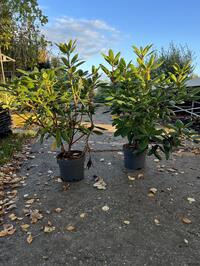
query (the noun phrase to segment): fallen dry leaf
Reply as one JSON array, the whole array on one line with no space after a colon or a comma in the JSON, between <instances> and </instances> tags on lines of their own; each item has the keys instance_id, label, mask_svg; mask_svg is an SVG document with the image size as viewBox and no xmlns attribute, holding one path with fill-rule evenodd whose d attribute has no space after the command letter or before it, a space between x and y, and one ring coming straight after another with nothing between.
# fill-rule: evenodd
<instances>
[{"instance_id":1,"label":"fallen dry leaf","mask_svg":"<svg viewBox=\"0 0 200 266\"><path fill-rule=\"evenodd\" d=\"M45 234L46 233L50 233L54 231L55 229L55 227L53 226L45 226L44 229Z\"/></svg>"},{"instance_id":2,"label":"fallen dry leaf","mask_svg":"<svg viewBox=\"0 0 200 266\"><path fill-rule=\"evenodd\" d=\"M26 208L25 208L22 210L25 215L25 216L29 216L30 214L30 210Z\"/></svg>"},{"instance_id":3,"label":"fallen dry leaf","mask_svg":"<svg viewBox=\"0 0 200 266\"><path fill-rule=\"evenodd\" d=\"M172 173L177 171L173 168L167 168L168 173L169 172L173 172Z\"/></svg>"},{"instance_id":4,"label":"fallen dry leaf","mask_svg":"<svg viewBox=\"0 0 200 266\"><path fill-rule=\"evenodd\" d=\"M128 176L128 179L132 181L136 180L134 179L136 178L132 176Z\"/></svg>"},{"instance_id":5,"label":"fallen dry leaf","mask_svg":"<svg viewBox=\"0 0 200 266\"><path fill-rule=\"evenodd\" d=\"M70 189L70 184L68 183L66 184L64 184L63 187L63 191L66 191Z\"/></svg>"},{"instance_id":6,"label":"fallen dry leaf","mask_svg":"<svg viewBox=\"0 0 200 266\"><path fill-rule=\"evenodd\" d=\"M187 224L191 224L192 222L189 218L185 217L182 219L183 224L184 223Z\"/></svg>"},{"instance_id":7,"label":"fallen dry leaf","mask_svg":"<svg viewBox=\"0 0 200 266\"><path fill-rule=\"evenodd\" d=\"M27 238L28 245L29 244L31 244L33 240L33 238L31 234L32 233L30 233Z\"/></svg>"},{"instance_id":8,"label":"fallen dry leaf","mask_svg":"<svg viewBox=\"0 0 200 266\"><path fill-rule=\"evenodd\" d=\"M7 231L6 230L2 230L1 232L0 230L0 237L4 237L8 235Z\"/></svg>"},{"instance_id":9,"label":"fallen dry leaf","mask_svg":"<svg viewBox=\"0 0 200 266\"><path fill-rule=\"evenodd\" d=\"M109 210L109 206L106 205L102 207L103 212L104 211L108 211Z\"/></svg>"},{"instance_id":10,"label":"fallen dry leaf","mask_svg":"<svg viewBox=\"0 0 200 266\"><path fill-rule=\"evenodd\" d=\"M10 206L6 208L6 211L10 211L17 208L17 205L15 204L14 204L10 205Z\"/></svg>"},{"instance_id":11,"label":"fallen dry leaf","mask_svg":"<svg viewBox=\"0 0 200 266\"><path fill-rule=\"evenodd\" d=\"M48 174L52 174L53 172L54 171L48 170Z\"/></svg>"},{"instance_id":12,"label":"fallen dry leaf","mask_svg":"<svg viewBox=\"0 0 200 266\"><path fill-rule=\"evenodd\" d=\"M42 219L43 217L43 216L40 212L39 214L39 210L36 209L30 212L31 223L37 223L37 221Z\"/></svg>"},{"instance_id":13,"label":"fallen dry leaf","mask_svg":"<svg viewBox=\"0 0 200 266\"><path fill-rule=\"evenodd\" d=\"M8 216L11 221L13 221L17 219L17 216L13 213Z\"/></svg>"},{"instance_id":14,"label":"fallen dry leaf","mask_svg":"<svg viewBox=\"0 0 200 266\"><path fill-rule=\"evenodd\" d=\"M72 232L76 231L76 227L72 225L68 225L66 228L66 230Z\"/></svg>"},{"instance_id":15,"label":"fallen dry leaf","mask_svg":"<svg viewBox=\"0 0 200 266\"><path fill-rule=\"evenodd\" d=\"M16 230L13 226L14 225L8 224L6 224L2 227L4 227L4 230L0 231L0 237L5 237L6 236L13 235L14 234Z\"/></svg>"},{"instance_id":16,"label":"fallen dry leaf","mask_svg":"<svg viewBox=\"0 0 200 266\"><path fill-rule=\"evenodd\" d=\"M4 197L5 193L4 191L0 191L0 199Z\"/></svg>"},{"instance_id":17,"label":"fallen dry leaf","mask_svg":"<svg viewBox=\"0 0 200 266\"><path fill-rule=\"evenodd\" d=\"M200 148L196 148L192 150L192 153L197 154L195 155L200 154Z\"/></svg>"},{"instance_id":18,"label":"fallen dry leaf","mask_svg":"<svg viewBox=\"0 0 200 266\"><path fill-rule=\"evenodd\" d=\"M102 177L99 177L97 183L96 181L93 185L93 187L95 187L100 190L106 190L106 184Z\"/></svg>"},{"instance_id":19,"label":"fallen dry leaf","mask_svg":"<svg viewBox=\"0 0 200 266\"><path fill-rule=\"evenodd\" d=\"M160 172L163 172L166 171L162 168L158 168L156 169Z\"/></svg>"},{"instance_id":20,"label":"fallen dry leaf","mask_svg":"<svg viewBox=\"0 0 200 266\"><path fill-rule=\"evenodd\" d=\"M157 191L157 189L153 187L154 188L150 188L149 191L148 196L150 197L154 197Z\"/></svg>"},{"instance_id":21,"label":"fallen dry leaf","mask_svg":"<svg viewBox=\"0 0 200 266\"><path fill-rule=\"evenodd\" d=\"M139 179L140 179L144 177L144 174L140 173L139 173L137 177Z\"/></svg>"},{"instance_id":22,"label":"fallen dry leaf","mask_svg":"<svg viewBox=\"0 0 200 266\"><path fill-rule=\"evenodd\" d=\"M36 200L32 199L30 199L26 201L26 204L31 204Z\"/></svg>"},{"instance_id":23,"label":"fallen dry leaf","mask_svg":"<svg viewBox=\"0 0 200 266\"><path fill-rule=\"evenodd\" d=\"M154 219L154 221L156 225L160 225L160 223L158 219Z\"/></svg>"},{"instance_id":24,"label":"fallen dry leaf","mask_svg":"<svg viewBox=\"0 0 200 266\"><path fill-rule=\"evenodd\" d=\"M80 218L85 218L86 214L87 213L81 213L80 216Z\"/></svg>"},{"instance_id":25,"label":"fallen dry leaf","mask_svg":"<svg viewBox=\"0 0 200 266\"><path fill-rule=\"evenodd\" d=\"M63 210L60 208L56 208L55 211L57 213L61 213Z\"/></svg>"},{"instance_id":26,"label":"fallen dry leaf","mask_svg":"<svg viewBox=\"0 0 200 266\"><path fill-rule=\"evenodd\" d=\"M22 223L21 228L23 231L27 231L27 229L31 226L28 224L23 224Z\"/></svg>"},{"instance_id":27,"label":"fallen dry leaf","mask_svg":"<svg viewBox=\"0 0 200 266\"><path fill-rule=\"evenodd\" d=\"M148 190L154 194L157 192L157 188L151 188Z\"/></svg>"},{"instance_id":28,"label":"fallen dry leaf","mask_svg":"<svg viewBox=\"0 0 200 266\"><path fill-rule=\"evenodd\" d=\"M188 197L187 200L188 200L190 204L196 201L194 198Z\"/></svg>"}]
</instances>

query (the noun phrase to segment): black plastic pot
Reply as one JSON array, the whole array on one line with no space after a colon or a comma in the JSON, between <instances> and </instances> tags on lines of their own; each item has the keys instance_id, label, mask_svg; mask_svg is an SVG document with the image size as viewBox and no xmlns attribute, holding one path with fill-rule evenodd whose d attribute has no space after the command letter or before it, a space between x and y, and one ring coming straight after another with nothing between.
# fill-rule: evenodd
<instances>
[{"instance_id":1,"label":"black plastic pot","mask_svg":"<svg viewBox=\"0 0 200 266\"><path fill-rule=\"evenodd\" d=\"M12 133L11 128L11 116L9 112L9 110L1 108L3 107L1 105L0 107L0 138L5 137L9 134Z\"/></svg>"},{"instance_id":2,"label":"black plastic pot","mask_svg":"<svg viewBox=\"0 0 200 266\"><path fill-rule=\"evenodd\" d=\"M82 152L81 156L82 157L70 159L62 158L59 157L61 156L58 156L57 161L58 164L60 169L60 175L63 180L64 181L68 182L79 181L83 179L84 177L84 166L85 156ZM81 153L80 151L73 151L76 152Z\"/></svg>"},{"instance_id":3,"label":"black plastic pot","mask_svg":"<svg viewBox=\"0 0 200 266\"><path fill-rule=\"evenodd\" d=\"M134 149L134 148L127 144L125 144L124 146L123 144L124 158L124 163L126 168L129 169L134 170L138 170L144 168L145 164L146 154L146 152L139 153L138 150Z\"/></svg>"}]
</instances>

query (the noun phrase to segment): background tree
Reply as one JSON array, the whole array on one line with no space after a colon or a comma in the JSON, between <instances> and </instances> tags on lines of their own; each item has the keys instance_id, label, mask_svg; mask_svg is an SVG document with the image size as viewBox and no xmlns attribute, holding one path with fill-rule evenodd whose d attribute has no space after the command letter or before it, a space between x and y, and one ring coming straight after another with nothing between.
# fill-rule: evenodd
<instances>
[{"instance_id":1,"label":"background tree","mask_svg":"<svg viewBox=\"0 0 200 266\"><path fill-rule=\"evenodd\" d=\"M198 74L194 73L193 73L191 77L194 79L196 78L200 78L200 76Z\"/></svg>"},{"instance_id":2,"label":"background tree","mask_svg":"<svg viewBox=\"0 0 200 266\"><path fill-rule=\"evenodd\" d=\"M51 68L51 65L48 51L44 48L45 49L40 49L39 52L38 63L38 67L40 70L43 69L47 69Z\"/></svg>"},{"instance_id":3,"label":"background tree","mask_svg":"<svg viewBox=\"0 0 200 266\"><path fill-rule=\"evenodd\" d=\"M52 68L56 68L61 66L62 64L60 58L57 56L51 56L51 58L50 63Z\"/></svg>"},{"instance_id":4,"label":"background tree","mask_svg":"<svg viewBox=\"0 0 200 266\"><path fill-rule=\"evenodd\" d=\"M40 8L39 8L37 0L0 0L0 47L2 52L15 59L16 61L16 68L31 69L38 63L39 51L47 47L47 42L42 34L41 35L40 27L46 24L48 21L46 16L44 16Z\"/></svg>"},{"instance_id":5,"label":"background tree","mask_svg":"<svg viewBox=\"0 0 200 266\"><path fill-rule=\"evenodd\" d=\"M159 62L163 62L163 63L156 71L155 70L156 74L160 74L164 73L166 76L170 72L174 74L174 68L172 67L174 64L178 64L182 69L183 67L183 66L189 63L188 74L190 75L192 74L194 70L194 66L193 62L194 60L194 56L193 52L189 49L187 45L184 46L180 45L176 45L172 42L168 45L170 46L166 49L162 48L161 49L160 53L157 54L157 61Z\"/></svg>"}]
</instances>

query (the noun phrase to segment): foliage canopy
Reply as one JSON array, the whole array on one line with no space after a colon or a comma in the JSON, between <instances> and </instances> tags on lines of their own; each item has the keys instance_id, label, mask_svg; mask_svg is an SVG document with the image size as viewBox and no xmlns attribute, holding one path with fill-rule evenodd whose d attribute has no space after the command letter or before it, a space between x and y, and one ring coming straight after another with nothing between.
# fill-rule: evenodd
<instances>
[{"instance_id":1,"label":"foliage canopy","mask_svg":"<svg viewBox=\"0 0 200 266\"><path fill-rule=\"evenodd\" d=\"M93 102L93 90L102 85L99 79L98 69L93 66L91 73L78 68L85 62L78 59L79 55L75 53L76 43L71 40L67 43L58 45L63 55L62 59L64 66L59 68L38 70L36 68L30 72L20 70L22 76L15 79L11 85L4 85L4 87L12 93L14 97L9 106L12 110L25 117L26 125L36 125L41 141L46 137L52 137L55 139L53 146L61 147L63 153L68 157L74 144L81 139L85 141L85 152L87 149L89 136L94 133L97 134L102 134L102 128L94 125L93 119L93 115L95 111L95 106ZM65 141L68 144L67 149L64 145Z\"/></svg>"},{"instance_id":2,"label":"foliage canopy","mask_svg":"<svg viewBox=\"0 0 200 266\"><path fill-rule=\"evenodd\" d=\"M38 61L39 49L45 49L47 43L44 37L40 31L40 26L46 24L48 20L46 16L44 16L40 8L39 8L37 0L4 0L0 2L0 47L2 52L15 59L16 61L16 66L19 68L28 69L32 69L34 65L36 65Z\"/></svg>"},{"instance_id":3,"label":"foliage canopy","mask_svg":"<svg viewBox=\"0 0 200 266\"><path fill-rule=\"evenodd\" d=\"M166 76L164 73L158 73L155 77L155 71L161 67L162 63L157 61L155 52L152 49L152 44L142 48L133 47L134 54L136 55L137 63L127 62L121 57L120 53L114 54L113 50L109 50L108 54L103 54L104 58L111 68L101 65L103 72L109 77L111 83L109 87L111 92L111 96L107 98L110 106L113 117L113 124L116 128L115 136L127 137L129 145L141 152L149 149L149 155L153 154L160 158L158 151L160 150L165 153L167 159L174 146L179 146L183 135L189 135L190 133L186 126L181 121L177 121L174 125L169 125L173 113L170 107L175 104L181 104L187 98L193 96L188 94L185 83L188 79L188 72L190 67L189 63L181 67L177 64L173 64L173 73L169 72ZM171 128L171 130L167 130L164 126ZM193 91L194 94L198 92Z\"/></svg>"}]
</instances>

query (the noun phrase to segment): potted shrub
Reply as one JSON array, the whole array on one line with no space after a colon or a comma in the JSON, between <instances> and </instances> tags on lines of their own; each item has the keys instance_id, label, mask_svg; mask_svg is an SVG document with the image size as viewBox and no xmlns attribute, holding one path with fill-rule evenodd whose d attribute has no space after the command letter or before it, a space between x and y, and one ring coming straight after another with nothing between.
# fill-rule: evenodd
<instances>
[{"instance_id":1,"label":"potted shrub","mask_svg":"<svg viewBox=\"0 0 200 266\"><path fill-rule=\"evenodd\" d=\"M174 113L170 107L171 105L183 103L184 99L193 96L187 94L185 83L188 78L189 63L181 69L178 65L174 65L175 74L169 73L168 78L163 74L155 75L155 71L162 63L157 63L155 53L151 50L152 46L150 45L142 48L133 47L137 62L136 64L128 63L121 57L119 53L115 55L112 50L109 50L108 55L103 54L104 58L110 66L110 68L104 65L100 66L110 80L110 95L107 99L111 108L111 113L113 116L113 124L116 128L114 135L117 136L127 137L128 143L123 146L125 163L125 167L131 169L139 169L144 167L146 154L151 155L153 154L161 160L160 152L163 152L168 160L172 148L181 145L181 138L186 135L189 136L191 132L186 128L190 125L184 125L180 120L173 124L169 124Z\"/></svg>"},{"instance_id":2,"label":"potted shrub","mask_svg":"<svg viewBox=\"0 0 200 266\"><path fill-rule=\"evenodd\" d=\"M15 97L9 106L25 119L25 126L36 125L38 135L42 143L45 137L54 139L52 147L61 147L61 151L56 158L59 165L61 177L66 181L74 181L81 180L84 176L84 169L85 153L89 150L88 141L91 134L102 134L102 128L94 125L93 119L93 115L95 111L95 107L93 103L93 90L102 85L99 79L98 69L92 66L92 72L83 71L78 67L85 62L79 60L78 54L74 54L76 46L74 40L67 43L58 45L61 51L64 55L62 58L63 64L60 68L39 70L35 69L31 72L20 71L23 75L7 87ZM81 150L73 149L74 145L80 140L84 141L84 148Z\"/></svg>"}]
</instances>

